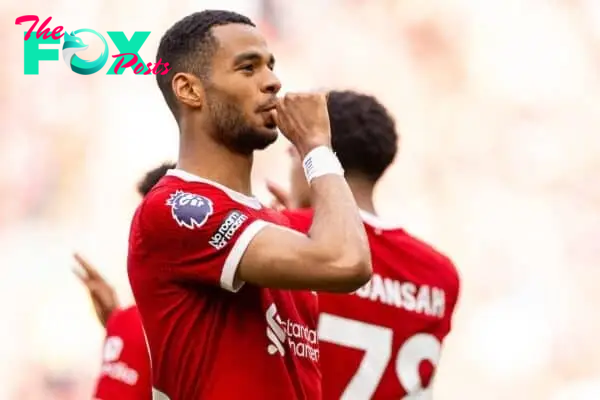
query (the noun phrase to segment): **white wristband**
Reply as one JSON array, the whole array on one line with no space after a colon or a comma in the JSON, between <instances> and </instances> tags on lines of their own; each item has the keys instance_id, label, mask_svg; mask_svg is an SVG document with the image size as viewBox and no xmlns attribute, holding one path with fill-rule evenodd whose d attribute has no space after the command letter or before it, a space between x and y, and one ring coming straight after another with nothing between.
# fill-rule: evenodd
<instances>
[{"instance_id":1,"label":"white wristband","mask_svg":"<svg viewBox=\"0 0 600 400\"><path fill-rule=\"evenodd\" d=\"M344 175L344 171L337 157L328 146L319 146L310 151L303 160L303 166L306 178L309 184L316 178L328 174L333 174L342 176Z\"/></svg>"}]
</instances>

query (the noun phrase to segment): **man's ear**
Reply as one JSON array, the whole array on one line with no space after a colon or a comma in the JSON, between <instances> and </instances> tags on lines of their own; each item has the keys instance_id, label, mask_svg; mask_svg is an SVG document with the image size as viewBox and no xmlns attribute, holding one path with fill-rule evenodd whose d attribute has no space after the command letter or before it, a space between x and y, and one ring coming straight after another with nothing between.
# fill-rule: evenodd
<instances>
[{"instance_id":1,"label":"man's ear","mask_svg":"<svg viewBox=\"0 0 600 400\"><path fill-rule=\"evenodd\" d=\"M193 74L180 72L175 74L172 80L172 90L177 100L191 108L202 108L204 104L205 94L201 80Z\"/></svg>"}]
</instances>

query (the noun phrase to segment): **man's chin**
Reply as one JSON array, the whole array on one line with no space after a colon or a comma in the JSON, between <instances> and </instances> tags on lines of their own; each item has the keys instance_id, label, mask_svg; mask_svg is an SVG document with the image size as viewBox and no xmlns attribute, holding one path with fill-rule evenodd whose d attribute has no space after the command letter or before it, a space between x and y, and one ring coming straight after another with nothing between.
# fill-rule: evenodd
<instances>
[{"instance_id":1,"label":"man's chin","mask_svg":"<svg viewBox=\"0 0 600 400\"><path fill-rule=\"evenodd\" d=\"M238 137L234 145L237 151L246 154L251 154L253 151L266 149L270 145L274 143L278 137L278 133L277 129L271 129L263 127Z\"/></svg>"},{"instance_id":2,"label":"man's chin","mask_svg":"<svg viewBox=\"0 0 600 400\"><path fill-rule=\"evenodd\" d=\"M278 130L275 128L268 128L266 127L261 129L258 133L259 133L260 139L257 138L256 142L257 144L256 150L262 150L266 148L277 140L278 136Z\"/></svg>"},{"instance_id":3,"label":"man's chin","mask_svg":"<svg viewBox=\"0 0 600 400\"><path fill-rule=\"evenodd\" d=\"M272 138L272 139L274 142L277 138L279 134L279 132L276 126L274 125L271 127L264 127L262 133L266 136Z\"/></svg>"}]
</instances>

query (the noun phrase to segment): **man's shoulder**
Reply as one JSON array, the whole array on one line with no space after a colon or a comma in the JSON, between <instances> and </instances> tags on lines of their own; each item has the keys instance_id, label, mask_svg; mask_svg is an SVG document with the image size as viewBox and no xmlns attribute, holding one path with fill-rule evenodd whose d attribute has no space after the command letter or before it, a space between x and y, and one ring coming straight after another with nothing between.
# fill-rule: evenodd
<instances>
[{"instance_id":1,"label":"man's shoulder","mask_svg":"<svg viewBox=\"0 0 600 400\"><path fill-rule=\"evenodd\" d=\"M382 233L381 239L377 239L377 234L369 232L371 252L374 259L383 258L396 260L391 265L399 276L417 276L429 281L433 281L445 289L457 294L459 285L459 275L454 263L449 256L439 250L432 244L402 229ZM377 265L374 264L374 272L377 272Z\"/></svg>"},{"instance_id":2,"label":"man's shoulder","mask_svg":"<svg viewBox=\"0 0 600 400\"><path fill-rule=\"evenodd\" d=\"M375 250L384 243L389 243L392 249L396 248L398 253L405 253L411 256L416 262L423 263L442 268L448 269L455 272L455 269L452 261L447 255L432 244L416 235L411 233L404 229L400 228L381 232L374 229L367 229L367 233L371 242L372 246ZM378 236L383 240L377 240Z\"/></svg>"},{"instance_id":3,"label":"man's shoulder","mask_svg":"<svg viewBox=\"0 0 600 400\"><path fill-rule=\"evenodd\" d=\"M151 208L162 207L166 209L177 207L197 207L199 201L208 203L212 207L221 204L226 204L234 201L225 193L223 189L207 183L185 181L173 176L164 176L152 189L145 197L141 204L141 208Z\"/></svg>"},{"instance_id":4,"label":"man's shoulder","mask_svg":"<svg viewBox=\"0 0 600 400\"><path fill-rule=\"evenodd\" d=\"M240 213L246 213L250 205L236 200L224 189L209 183L201 182L189 182L173 176L165 176L146 196L138 208L136 221L149 227L173 229L184 228L195 230L202 228L213 215L225 215L236 210Z\"/></svg>"}]
</instances>

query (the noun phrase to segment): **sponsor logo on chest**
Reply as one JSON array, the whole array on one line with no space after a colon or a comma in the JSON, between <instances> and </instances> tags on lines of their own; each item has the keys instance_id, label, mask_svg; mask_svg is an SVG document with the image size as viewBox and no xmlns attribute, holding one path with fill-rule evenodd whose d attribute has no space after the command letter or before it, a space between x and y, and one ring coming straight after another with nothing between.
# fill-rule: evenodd
<instances>
[{"instance_id":1,"label":"sponsor logo on chest","mask_svg":"<svg viewBox=\"0 0 600 400\"><path fill-rule=\"evenodd\" d=\"M268 309L265 314L267 325L266 332L269 343L267 350L270 355L274 355L278 354L283 357L286 353L286 349L284 346L287 342L287 347L292 354L297 357L309 359L314 362L319 361L319 354L317 332L304 324L289 319L281 319L276 306L273 302Z\"/></svg>"}]
</instances>

